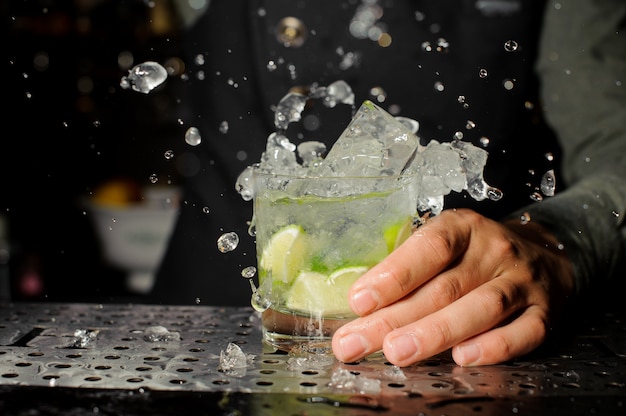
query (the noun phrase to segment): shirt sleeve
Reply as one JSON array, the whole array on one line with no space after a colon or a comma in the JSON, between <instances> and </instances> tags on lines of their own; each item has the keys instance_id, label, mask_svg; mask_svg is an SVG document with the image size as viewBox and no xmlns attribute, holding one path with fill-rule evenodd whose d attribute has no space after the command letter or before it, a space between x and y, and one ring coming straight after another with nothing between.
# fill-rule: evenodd
<instances>
[{"instance_id":1,"label":"shirt sleeve","mask_svg":"<svg viewBox=\"0 0 626 416\"><path fill-rule=\"evenodd\" d=\"M582 292L595 280L623 275L626 256L626 228L623 221L626 210L626 3L622 0L548 0L537 66L541 84L542 105L546 119L558 136L563 152L562 176L567 189L526 208L517 213L527 212L531 219L547 227L560 241L574 266L577 292Z\"/></svg>"}]
</instances>

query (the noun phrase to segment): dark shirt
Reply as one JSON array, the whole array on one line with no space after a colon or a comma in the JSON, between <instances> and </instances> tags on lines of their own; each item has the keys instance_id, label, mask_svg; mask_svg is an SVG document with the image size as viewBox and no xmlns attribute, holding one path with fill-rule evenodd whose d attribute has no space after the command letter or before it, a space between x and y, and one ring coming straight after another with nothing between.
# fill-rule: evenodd
<instances>
[{"instance_id":1,"label":"dark shirt","mask_svg":"<svg viewBox=\"0 0 626 416\"><path fill-rule=\"evenodd\" d=\"M624 35L613 36L616 25L623 25L624 7L616 1L599 6L580 1L590 13L587 26L572 26L582 13L569 4L558 11L550 1L545 16L543 2L535 1L414 1L376 2L382 13L372 24L390 35L391 43L384 47L374 40L357 38L349 28L364 6L360 1L289 1L211 2L208 10L191 26L188 34L189 124L199 128L204 141L179 158L186 180L180 216L157 279L152 299L161 303L230 305L250 303L250 285L240 274L241 269L256 264L253 238L248 235L246 222L252 218L252 206L236 193L234 185L239 172L259 159L269 133L273 131L273 107L289 90L345 80L355 92L357 104L368 98L395 114L419 120L421 140L449 141L460 131L464 139L490 151L484 179L504 192L502 201L474 201L465 193L449 195L445 207L469 207L495 219L528 212L532 220L544 222L560 237L575 263L580 288L593 273L611 274L619 265L625 251L622 219L626 197L625 185L611 182L624 176L624 126L618 122L620 109L584 77L584 71L594 68L599 75L612 70L613 82L623 75ZM317 139L331 145L349 121L352 109L343 105L330 110L315 103L303 113L320 122L313 130L305 121L291 126L287 133L293 142ZM581 146L599 135L590 126L603 115L606 123L598 126L611 152L587 145L584 149L612 162L605 166L581 163ZM536 202L542 175L551 168L557 172L557 195ZM240 245L234 252L220 253L216 243L221 234L234 230L240 237ZM584 213L581 199L593 189L601 197L583 204L605 210L599 224ZM289 45L282 42L281 20L287 16L297 18L296 37ZM609 43L599 51L582 50L564 34L589 43L589 32ZM561 147L543 117L543 103L561 139ZM606 82L593 83L624 98L624 89ZM578 92L590 93L596 111L588 111ZM611 16L612 28L596 24L597 13ZM536 65L538 60L545 89L542 103ZM561 180L561 149L565 150L567 176ZM587 83L581 89L569 87L570 79ZM608 65L605 61L617 53L623 60ZM551 61L551 52L561 52L561 60ZM583 178L590 188L579 188L578 183ZM620 21L608 4L621 11ZM547 33L540 42L545 17ZM565 76L569 65L574 76ZM565 214L569 225L561 227ZM576 174L581 168L587 173L581 176ZM226 121L229 130L220 129Z\"/></svg>"}]
</instances>

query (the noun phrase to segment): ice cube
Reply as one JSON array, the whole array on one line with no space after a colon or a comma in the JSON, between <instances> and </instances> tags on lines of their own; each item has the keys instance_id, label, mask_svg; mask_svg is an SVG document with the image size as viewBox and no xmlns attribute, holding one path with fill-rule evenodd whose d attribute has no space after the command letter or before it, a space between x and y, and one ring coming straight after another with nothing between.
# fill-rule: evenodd
<instances>
[{"instance_id":1,"label":"ice cube","mask_svg":"<svg viewBox=\"0 0 626 416\"><path fill-rule=\"evenodd\" d=\"M348 126L337 140L315 173L321 176L387 176L400 175L405 169L413 158L419 146L419 139L406 125L370 101L365 101L356 113Z\"/></svg>"}]
</instances>

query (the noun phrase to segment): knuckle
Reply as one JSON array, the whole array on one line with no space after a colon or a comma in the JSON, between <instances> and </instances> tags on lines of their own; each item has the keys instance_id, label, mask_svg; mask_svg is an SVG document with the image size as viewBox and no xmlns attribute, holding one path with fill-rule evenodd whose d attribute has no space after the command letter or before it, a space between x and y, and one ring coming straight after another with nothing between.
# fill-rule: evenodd
<instances>
[{"instance_id":1,"label":"knuckle","mask_svg":"<svg viewBox=\"0 0 626 416\"><path fill-rule=\"evenodd\" d=\"M458 299L461 296L459 284L459 280L442 275L432 280L430 285L429 292L432 305L438 310Z\"/></svg>"},{"instance_id":2,"label":"knuckle","mask_svg":"<svg viewBox=\"0 0 626 416\"><path fill-rule=\"evenodd\" d=\"M501 316L506 315L518 305L520 297L520 288L516 285L504 279L500 279L499 283L489 285L486 287L481 297L481 303L486 312L488 312L496 316Z\"/></svg>"},{"instance_id":3,"label":"knuckle","mask_svg":"<svg viewBox=\"0 0 626 416\"><path fill-rule=\"evenodd\" d=\"M452 345L452 335L453 331L448 320L438 319L432 322L430 326L430 335L431 341L428 342L433 346L439 346L442 348L446 348Z\"/></svg>"}]
</instances>

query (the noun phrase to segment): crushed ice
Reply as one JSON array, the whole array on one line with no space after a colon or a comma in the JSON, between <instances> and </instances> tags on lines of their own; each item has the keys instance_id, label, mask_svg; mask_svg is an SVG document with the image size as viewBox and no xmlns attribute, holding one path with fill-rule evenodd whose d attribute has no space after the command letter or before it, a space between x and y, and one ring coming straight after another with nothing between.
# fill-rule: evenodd
<instances>
[{"instance_id":1,"label":"crushed ice","mask_svg":"<svg viewBox=\"0 0 626 416\"><path fill-rule=\"evenodd\" d=\"M367 101L356 111L353 119L326 155L326 147L322 142L306 141L295 146L284 134L289 124L300 120L307 101L313 99L321 99L326 106L333 107L339 103L354 106L354 94L346 81L337 81L326 87L314 85L305 93L290 92L281 99L275 110L275 123L277 130L269 135L265 150L262 154L260 162L249 166L239 175L235 184L236 189L244 200L251 200L254 196L254 173L258 171L267 173L308 175L312 177L337 176L415 175L419 198L417 210L435 215L443 210L444 197L452 191L459 192L465 191L476 200L490 199L495 201L502 198L502 192L486 183L483 177L483 171L487 161L487 151L457 137L451 143L441 143L433 139L424 147L417 135L420 123L407 117L393 116L371 102ZM355 191L353 185L347 182L345 190L333 189L336 194ZM276 187L285 187L284 180L276 182Z\"/></svg>"},{"instance_id":2,"label":"crushed ice","mask_svg":"<svg viewBox=\"0 0 626 416\"><path fill-rule=\"evenodd\" d=\"M241 377L246 375L248 365L254 361L255 357L254 355L244 353L238 345L233 343L229 343L226 348L220 352L218 371L219 371L232 376Z\"/></svg>"},{"instance_id":3,"label":"crushed ice","mask_svg":"<svg viewBox=\"0 0 626 416\"><path fill-rule=\"evenodd\" d=\"M181 339L179 332L170 331L166 328L160 325L147 327L144 331L143 335L143 339L148 342L161 342L180 341Z\"/></svg>"},{"instance_id":4,"label":"crushed ice","mask_svg":"<svg viewBox=\"0 0 626 416\"><path fill-rule=\"evenodd\" d=\"M74 337L69 346L71 348L87 348L92 342L96 340L99 330L76 329L73 335Z\"/></svg>"},{"instance_id":5,"label":"crushed ice","mask_svg":"<svg viewBox=\"0 0 626 416\"><path fill-rule=\"evenodd\" d=\"M381 391L381 380L377 379L373 379L354 374L347 370L340 368L332 372L330 383L329 381L329 386L341 391L363 394L379 394Z\"/></svg>"}]
</instances>

